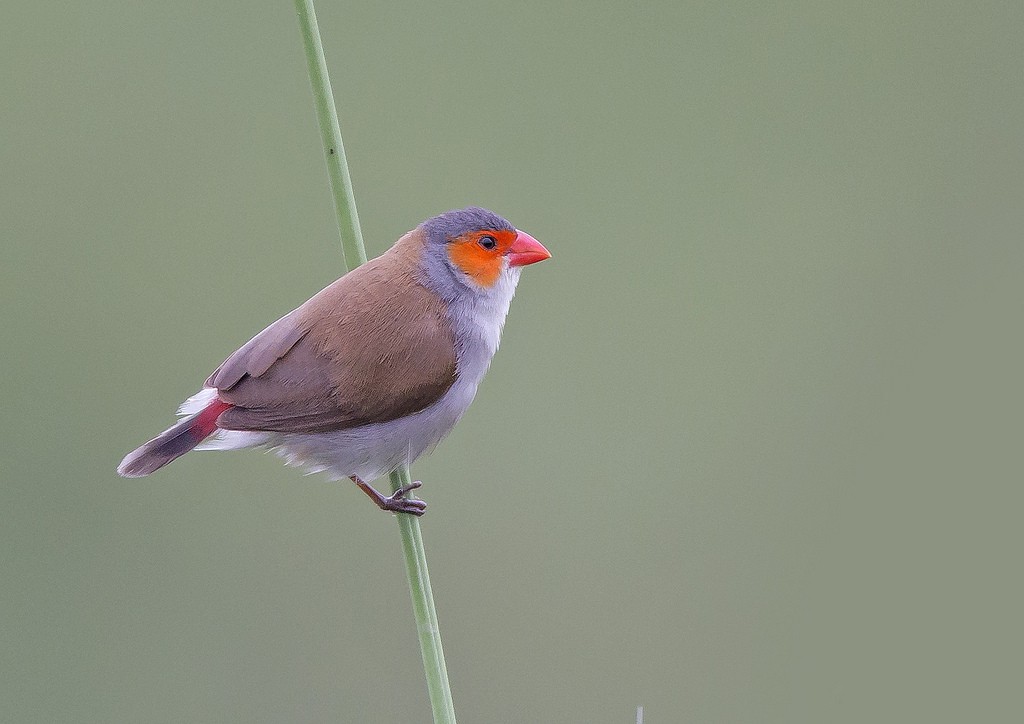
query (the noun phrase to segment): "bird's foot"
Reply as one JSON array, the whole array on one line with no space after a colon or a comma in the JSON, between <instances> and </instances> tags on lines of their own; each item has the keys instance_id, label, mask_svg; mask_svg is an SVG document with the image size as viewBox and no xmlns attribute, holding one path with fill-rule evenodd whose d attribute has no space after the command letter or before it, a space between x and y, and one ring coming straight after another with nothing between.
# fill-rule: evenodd
<instances>
[{"instance_id":1,"label":"bird's foot","mask_svg":"<svg viewBox=\"0 0 1024 724\"><path fill-rule=\"evenodd\" d=\"M385 496L359 478L352 475L353 482L382 510L399 513L405 513L421 517L425 513L426 502L422 500L406 498L406 494L422 486L422 482L415 481L397 490L390 496Z\"/></svg>"}]
</instances>

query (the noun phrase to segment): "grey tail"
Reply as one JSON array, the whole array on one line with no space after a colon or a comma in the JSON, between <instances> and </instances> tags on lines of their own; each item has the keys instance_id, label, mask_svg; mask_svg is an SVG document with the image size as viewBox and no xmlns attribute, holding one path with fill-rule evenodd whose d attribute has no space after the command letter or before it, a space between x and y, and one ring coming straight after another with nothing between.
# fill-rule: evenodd
<instances>
[{"instance_id":1,"label":"grey tail","mask_svg":"<svg viewBox=\"0 0 1024 724\"><path fill-rule=\"evenodd\" d=\"M150 474L191 450L218 429L217 420L223 412L232 406L228 403L216 399L201 411L183 419L157 437L128 454L122 461L117 470L119 474L125 477L142 477Z\"/></svg>"},{"instance_id":2,"label":"grey tail","mask_svg":"<svg viewBox=\"0 0 1024 724\"><path fill-rule=\"evenodd\" d=\"M196 447L203 439L194 434L193 425L198 414L182 420L158 436L126 455L116 470L121 476L131 478L147 476Z\"/></svg>"}]
</instances>

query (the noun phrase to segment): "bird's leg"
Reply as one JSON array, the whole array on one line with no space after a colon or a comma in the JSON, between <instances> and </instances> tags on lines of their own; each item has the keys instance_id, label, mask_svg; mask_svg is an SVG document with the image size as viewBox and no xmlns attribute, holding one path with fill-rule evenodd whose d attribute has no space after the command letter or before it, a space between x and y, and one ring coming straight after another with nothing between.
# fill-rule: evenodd
<instances>
[{"instance_id":1,"label":"bird's leg","mask_svg":"<svg viewBox=\"0 0 1024 724\"><path fill-rule=\"evenodd\" d=\"M426 502L421 500L406 498L407 493L422 486L421 481L415 481L398 489L391 496L386 497L371 486L356 476L351 476L351 479L381 510L406 513L417 516L422 516L425 512Z\"/></svg>"}]
</instances>

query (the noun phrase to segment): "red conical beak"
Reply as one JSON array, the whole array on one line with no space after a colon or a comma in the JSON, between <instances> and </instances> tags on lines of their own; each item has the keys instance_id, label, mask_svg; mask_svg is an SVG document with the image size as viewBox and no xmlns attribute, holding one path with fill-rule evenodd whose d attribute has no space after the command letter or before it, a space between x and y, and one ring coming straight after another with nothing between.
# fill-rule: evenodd
<instances>
[{"instance_id":1,"label":"red conical beak","mask_svg":"<svg viewBox=\"0 0 1024 724\"><path fill-rule=\"evenodd\" d=\"M513 267L526 265L545 260L551 257L550 252L532 236L522 231L517 230L517 237L508 250L509 265Z\"/></svg>"}]
</instances>

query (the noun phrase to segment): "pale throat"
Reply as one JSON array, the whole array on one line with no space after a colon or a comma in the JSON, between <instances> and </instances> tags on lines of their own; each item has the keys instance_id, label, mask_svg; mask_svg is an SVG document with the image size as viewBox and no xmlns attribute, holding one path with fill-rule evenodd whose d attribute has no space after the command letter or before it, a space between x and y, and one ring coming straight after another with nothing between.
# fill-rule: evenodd
<instances>
[{"instance_id":1,"label":"pale throat","mask_svg":"<svg viewBox=\"0 0 1024 724\"><path fill-rule=\"evenodd\" d=\"M450 304L448 313L452 320L458 348L457 353L460 377L482 378L499 346L502 330L521 272L520 267L509 267L506 263L497 281L490 288L466 295Z\"/></svg>"}]
</instances>

